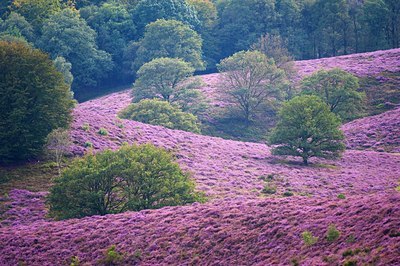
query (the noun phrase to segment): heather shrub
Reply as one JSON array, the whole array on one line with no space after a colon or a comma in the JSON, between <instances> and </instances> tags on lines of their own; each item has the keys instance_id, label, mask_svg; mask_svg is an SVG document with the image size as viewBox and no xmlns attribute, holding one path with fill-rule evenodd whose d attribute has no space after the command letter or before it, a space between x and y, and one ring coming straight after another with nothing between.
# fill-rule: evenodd
<instances>
[{"instance_id":1,"label":"heather shrub","mask_svg":"<svg viewBox=\"0 0 400 266\"><path fill-rule=\"evenodd\" d=\"M340 236L340 230L339 232L334 224L331 224L328 228L326 236L327 241L330 242L336 241Z\"/></svg>"},{"instance_id":2,"label":"heather shrub","mask_svg":"<svg viewBox=\"0 0 400 266\"><path fill-rule=\"evenodd\" d=\"M314 237L310 231L304 231L301 235L303 239L303 241L307 246L311 246L315 244L318 240L318 237Z\"/></svg>"},{"instance_id":3,"label":"heather shrub","mask_svg":"<svg viewBox=\"0 0 400 266\"><path fill-rule=\"evenodd\" d=\"M200 124L197 119L197 117L192 114L183 112L177 107L172 105L167 102L156 99L145 99L138 103L134 103L130 105L122 111L119 115L122 118L133 120L149 124L163 126L171 129L175 129L187 131L196 133L200 133Z\"/></svg>"},{"instance_id":4,"label":"heather shrub","mask_svg":"<svg viewBox=\"0 0 400 266\"><path fill-rule=\"evenodd\" d=\"M46 137L52 130L62 127L67 127L72 118L70 114L74 104L69 87L64 81L63 75L57 71L52 61L46 54L23 43L17 42L0 41L0 139L0 162L8 162L25 160L30 159L40 154L46 141Z\"/></svg>"},{"instance_id":5,"label":"heather shrub","mask_svg":"<svg viewBox=\"0 0 400 266\"><path fill-rule=\"evenodd\" d=\"M118 151L107 150L96 154L88 154L82 158L75 159L67 169L55 180L55 184L51 189L48 198L48 202L50 209L50 215L58 219L76 218L93 215L103 215L111 213L119 213L130 210L137 211L144 209L154 209L168 206L181 205L198 201L204 201L203 195L195 191L195 184L188 173L182 171L170 152L150 144L129 146L125 145Z\"/></svg>"}]
</instances>

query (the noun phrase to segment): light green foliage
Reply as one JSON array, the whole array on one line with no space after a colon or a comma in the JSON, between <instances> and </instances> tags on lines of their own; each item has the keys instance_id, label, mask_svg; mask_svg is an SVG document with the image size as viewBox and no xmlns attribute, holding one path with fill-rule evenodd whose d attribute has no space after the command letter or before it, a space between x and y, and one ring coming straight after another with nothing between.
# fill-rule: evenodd
<instances>
[{"instance_id":1,"label":"light green foliage","mask_svg":"<svg viewBox=\"0 0 400 266\"><path fill-rule=\"evenodd\" d=\"M315 244L318 240L318 237L314 237L310 231L303 231L301 235L303 239L303 241L307 246L311 246Z\"/></svg>"},{"instance_id":2,"label":"light green foliage","mask_svg":"<svg viewBox=\"0 0 400 266\"><path fill-rule=\"evenodd\" d=\"M326 235L326 238L328 242L332 242L337 240L338 238L339 240L340 234L340 230L339 232L334 224L330 224L332 225L329 225Z\"/></svg>"},{"instance_id":3,"label":"light green foliage","mask_svg":"<svg viewBox=\"0 0 400 266\"><path fill-rule=\"evenodd\" d=\"M108 135L108 131L104 128L100 128L98 132L98 134L102 135L103 136L107 136Z\"/></svg>"},{"instance_id":4,"label":"light green foliage","mask_svg":"<svg viewBox=\"0 0 400 266\"><path fill-rule=\"evenodd\" d=\"M283 97L282 87L287 83L285 76L284 71L276 67L273 59L268 59L263 53L256 51L241 51L221 61L217 67L221 73L220 92L226 97L228 101L233 103L236 108L239 109L244 119L248 121L260 114L265 116L264 112L275 104Z\"/></svg>"},{"instance_id":5,"label":"light green foliage","mask_svg":"<svg viewBox=\"0 0 400 266\"><path fill-rule=\"evenodd\" d=\"M200 133L200 124L197 119L193 114L183 112L177 107L172 105L167 102L155 99L145 99L138 103L134 103L129 106L120 113L120 117L145 123L155 125L160 125L169 128L182 130L196 133Z\"/></svg>"},{"instance_id":6,"label":"light green foliage","mask_svg":"<svg viewBox=\"0 0 400 266\"><path fill-rule=\"evenodd\" d=\"M276 186L270 185L271 184L266 184L263 189L262 192L262 193L267 194L275 194L276 192Z\"/></svg>"},{"instance_id":7,"label":"light green foliage","mask_svg":"<svg viewBox=\"0 0 400 266\"><path fill-rule=\"evenodd\" d=\"M58 12L62 9L62 4L61 0L14 0L10 9L20 14L25 17L25 18L35 29L38 33L40 27L41 27L43 22L53 14Z\"/></svg>"},{"instance_id":8,"label":"light green foliage","mask_svg":"<svg viewBox=\"0 0 400 266\"><path fill-rule=\"evenodd\" d=\"M140 32L142 33L146 25L159 19L171 19L183 22L184 23L190 25L191 28L196 29L200 29L200 22L197 16L196 10L192 7L184 0L140 0L133 11L133 15L138 26Z\"/></svg>"},{"instance_id":9,"label":"light green foliage","mask_svg":"<svg viewBox=\"0 0 400 266\"><path fill-rule=\"evenodd\" d=\"M85 132L86 130L86 132L90 130L90 125L88 123L84 123L81 127Z\"/></svg>"},{"instance_id":10,"label":"light green foliage","mask_svg":"<svg viewBox=\"0 0 400 266\"><path fill-rule=\"evenodd\" d=\"M79 257L75 256L72 256L70 260L70 266L80 266L80 262Z\"/></svg>"},{"instance_id":11,"label":"light green foliage","mask_svg":"<svg viewBox=\"0 0 400 266\"><path fill-rule=\"evenodd\" d=\"M303 93L316 95L322 98L329 106L331 111L339 115L344 120L354 118L362 109L362 104L366 94L356 91L359 87L358 78L347 72L338 68L330 70L321 70L308 77L304 78L301 85Z\"/></svg>"},{"instance_id":12,"label":"light green foliage","mask_svg":"<svg viewBox=\"0 0 400 266\"><path fill-rule=\"evenodd\" d=\"M82 19L77 11L67 8L55 14L45 21L42 30L42 35L37 43L40 48L49 53L54 57L61 56L72 64L72 73L74 78L73 89L75 90L90 86L95 86L100 79L106 77L107 72L111 70L113 65L109 54L104 51L98 49L96 43L96 32L87 25L86 21Z\"/></svg>"},{"instance_id":13,"label":"light green foliage","mask_svg":"<svg viewBox=\"0 0 400 266\"><path fill-rule=\"evenodd\" d=\"M47 137L46 150L47 154L51 156L56 163L58 168L59 174L60 176L61 172L61 166L63 158L68 154L71 143L68 130L61 128L60 128L53 130Z\"/></svg>"},{"instance_id":14,"label":"light green foliage","mask_svg":"<svg viewBox=\"0 0 400 266\"><path fill-rule=\"evenodd\" d=\"M116 265L120 265L120 263L122 263L124 259L124 255L117 251L115 245L112 245L111 247L107 249L104 253L104 258L101 259L100 262L101 265L111 266Z\"/></svg>"},{"instance_id":15,"label":"light green foliage","mask_svg":"<svg viewBox=\"0 0 400 266\"><path fill-rule=\"evenodd\" d=\"M0 161L4 161L25 160L36 156L41 152L47 136L54 129L60 127L66 127L69 123L71 119L70 113L74 103L71 98L71 94L69 88L65 83L62 74L57 71L52 61L45 54L22 43L11 43L4 41L0 41L0 122Z\"/></svg>"},{"instance_id":16,"label":"light green foliage","mask_svg":"<svg viewBox=\"0 0 400 266\"><path fill-rule=\"evenodd\" d=\"M196 90L200 85L199 81L192 77L195 69L188 63L180 59L174 58L157 58L143 65L137 73L137 78L134 84L133 91L133 102L138 102L143 99L150 99L160 97L164 100L176 105L184 111L188 111L195 113L203 110L205 103L200 91Z\"/></svg>"},{"instance_id":17,"label":"light green foliage","mask_svg":"<svg viewBox=\"0 0 400 266\"><path fill-rule=\"evenodd\" d=\"M344 136L340 128L340 120L336 115L329 111L328 107L318 96L298 96L285 103L280 111L278 116L279 120L277 125L270 137L270 144L275 144L280 145L273 149L273 154L280 155L289 155L302 157L304 164L308 164L308 159L312 157L332 158L338 158L345 149L343 142Z\"/></svg>"},{"instance_id":18,"label":"light green foliage","mask_svg":"<svg viewBox=\"0 0 400 266\"><path fill-rule=\"evenodd\" d=\"M137 57L134 63L134 68L138 69L145 63L149 62L154 59L162 57L179 58L191 64L195 69L200 70L204 69L204 63L202 60L202 38L193 30L190 27L179 21L160 19L147 25L143 39L140 42L136 55Z\"/></svg>"},{"instance_id":19,"label":"light green foliage","mask_svg":"<svg viewBox=\"0 0 400 266\"><path fill-rule=\"evenodd\" d=\"M65 83L69 85L71 87L73 80L73 76L71 72L72 66L72 64L66 61L64 57L59 56L54 59L54 64L56 68L59 72L63 74Z\"/></svg>"},{"instance_id":20,"label":"light green foliage","mask_svg":"<svg viewBox=\"0 0 400 266\"><path fill-rule=\"evenodd\" d=\"M96 154L88 154L84 157L75 159L59 178L55 179L55 184L51 189L48 198L50 209L50 215L59 219L76 218L93 215L103 215L111 213L119 213L130 210L135 211L160 208L164 206L170 206L181 205L198 201L204 201L203 195L194 191L195 185L188 173L182 171L171 153L161 148L157 148L151 144L124 146L118 151L107 150Z\"/></svg>"}]
</instances>

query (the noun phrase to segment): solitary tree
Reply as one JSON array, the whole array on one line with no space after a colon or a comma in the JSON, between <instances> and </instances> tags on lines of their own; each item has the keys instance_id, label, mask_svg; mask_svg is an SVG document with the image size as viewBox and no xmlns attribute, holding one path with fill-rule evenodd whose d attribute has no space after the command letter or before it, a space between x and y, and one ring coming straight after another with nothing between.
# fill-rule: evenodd
<instances>
[{"instance_id":1,"label":"solitary tree","mask_svg":"<svg viewBox=\"0 0 400 266\"><path fill-rule=\"evenodd\" d=\"M200 81L193 77L194 69L190 64L180 59L174 58L157 58L143 65L137 73L137 78L134 84L133 91L133 102L138 102L143 99L147 99L160 98L171 103L176 105L184 111L188 111L195 112L202 108L204 104L199 90L195 90L200 86Z\"/></svg>"},{"instance_id":2,"label":"solitary tree","mask_svg":"<svg viewBox=\"0 0 400 266\"><path fill-rule=\"evenodd\" d=\"M41 152L47 136L54 129L60 127L66 127L71 119L70 112L73 106L73 102L69 87L64 81L63 75L57 71L53 63L47 55L22 43L12 43L4 41L0 41L0 162L8 161L23 160L33 157Z\"/></svg>"},{"instance_id":3,"label":"solitary tree","mask_svg":"<svg viewBox=\"0 0 400 266\"><path fill-rule=\"evenodd\" d=\"M359 89L358 78L347 72L338 68L330 70L320 70L310 76L303 79L302 84L302 91L306 94L313 94L320 97L328 104L331 111L339 115L344 120L350 119L362 109L362 102L365 98L365 94L356 90Z\"/></svg>"},{"instance_id":4,"label":"solitary tree","mask_svg":"<svg viewBox=\"0 0 400 266\"><path fill-rule=\"evenodd\" d=\"M134 63L134 68L137 70L144 64L156 58L164 57L179 58L191 64L191 66L198 70L204 69L204 63L202 60L202 39L198 34L187 25L179 21L173 20L167 20L161 19L147 25L143 39L139 42L139 46L136 55L136 59Z\"/></svg>"},{"instance_id":5,"label":"solitary tree","mask_svg":"<svg viewBox=\"0 0 400 266\"><path fill-rule=\"evenodd\" d=\"M298 96L289 101L284 104L279 113L279 121L276 127L273 131L270 137L270 144L279 145L273 149L273 154L280 155L289 155L302 157L304 164L307 165L309 158L313 157L332 158L336 158L340 156L345 147L343 143L344 136L340 129L340 119L330 111L328 107L319 97L315 96L306 95L304 96Z\"/></svg>"},{"instance_id":6,"label":"solitary tree","mask_svg":"<svg viewBox=\"0 0 400 266\"><path fill-rule=\"evenodd\" d=\"M220 89L221 93L241 111L244 118L248 121L258 113L263 110L263 107L268 106L282 97L282 88L287 82L284 72L276 66L273 59L269 59L262 53L258 51L241 51L221 61L217 68L221 73L221 78Z\"/></svg>"},{"instance_id":7,"label":"solitary tree","mask_svg":"<svg viewBox=\"0 0 400 266\"><path fill-rule=\"evenodd\" d=\"M89 154L82 158L78 158L55 180L55 184L51 189L48 199L51 215L59 219L78 218L91 215L103 215L111 213L118 213L130 210L135 211L160 208L164 206L182 205L204 200L203 196L194 190L195 184L188 173L182 171L171 153L161 148L157 148L151 144L124 146L118 151L107 150L96 154Z\"/></svg>"},{"instance_id":8,"label":"solitary tree","mask_svg":"<svg viewBox=\"0 0 400 266\"><path fill-rule=\"evenodd\" d=\"M71 143L68 130L61 128L59 128L54 130L48 135L47 139L46 148L46 152L53 158L57 165L59 175L61 175L61 168L63 159L68 153Z\"/></svg>"}]
</instances>

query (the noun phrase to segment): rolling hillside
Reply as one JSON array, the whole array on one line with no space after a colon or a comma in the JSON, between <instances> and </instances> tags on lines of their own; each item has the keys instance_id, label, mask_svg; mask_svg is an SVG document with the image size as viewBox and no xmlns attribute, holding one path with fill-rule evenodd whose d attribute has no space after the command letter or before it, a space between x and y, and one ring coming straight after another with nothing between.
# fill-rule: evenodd
<instances>
[{"instance_id":1,"label":"rolling hillside","mask_svg":"<svg viewBox=\"0 0 400 266\"><path fill-rule=\"evenodd\" d=\"M86 145L90 142L95 150L116 149L123 143L143 143L150 142L173 151L182 167L190 171L197 184L197 189L205 192L209 199L209 203L124 213L116 215L98 216L57 222L47 220L44 202L45 192L34 193L16 189L10 193L11 204L8 211L3 215L0 230L0 265L15 265L20 262L29 265L68 265L72 256L77 256L83 265L99 265L106 251L112 244L124 256L123 265L342 265L400 265L400 193L394 189L400 182L399 129L400 108L380 115L356 120L343 126L347 141L348 149L340 160L334 161L312 159L309 167L302 166L297 158L272 156L268 146L261 143L251 143L228 140L143 124L138 122L118 119L115 115L131 101L129 91L124 91L80 104L75 109L71 134L74 144L71 150L75 155L82 155L87 150ZM304 70L315 64L315 69L339 61L351 71L376 74L382 71L400 71L400 53L398 49L389 51L296 63ZM214 90L218 74L202 76L206 84L203 89L209 97L218 100ZM301 233L307 230L320 239L314 246L307 246L303 243ZM340 239L330 242L325 237L327 229L333 223L340 232ZM276 187L277 193L270 195L261 192L266 184ZM100 127L109 131L107 136L98 135ZM337 198L342 193L346 199Z\"/></svg>"}]
</instances>

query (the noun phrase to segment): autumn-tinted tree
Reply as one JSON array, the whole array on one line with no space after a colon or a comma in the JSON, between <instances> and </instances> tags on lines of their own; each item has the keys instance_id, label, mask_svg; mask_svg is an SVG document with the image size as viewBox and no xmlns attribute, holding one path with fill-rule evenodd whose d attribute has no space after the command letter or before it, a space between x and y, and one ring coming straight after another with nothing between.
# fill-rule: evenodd
<instances>
[{"instance_id":1,"label":"autumn-tinted tree","mask_svg":"<svg viewBox=\"0 0 400 266\"><path fill-rule=\"evenodd\" d=\"M204 103L202 99L200 91L196 90L200 85L199 79L193 78L194 69L190 64L180 59L174 58L157 58L143 65L137 73L137 78L133 87L133 101L137 102L144 99L160 98L176 105L183 110L193 112L199 111Z\"/></svg>"},{"instance_id":2,"label":"autumn-tinted tree","mask_svg":"<svg viewBox=\"0 0 400 266\"><path fill-rule=\"evenodd\" d=\"M170 152L149 144L137 146L124 146L118 151L107 150L96 154L89 154L82 158L78 158L72 162L68 169L63 172L61 176L55 180L55 184L51 189L48 201L50 208L50 215L58 219L78 218L93 215L102 215L127 211L137 211L145 209L154 209L166 206L182 205L198 201L203 201L205 197L194 191L195 185L188 173L182 171Z\"/></svg>"},{"instance_id":3,"label":"autumn-tinted tree","mask_svg":"<svg viewBox=\"0 0 400 266\"><path fill-rule=\"evenodd\" d=\"M0 41L0 162L23 160L29 159L39 154L41 151L47 136L54 129L60 127L66 127L71 119L70 112L73 106L73 103L68 85L64 81L64 77L56 69L53 63L47 55L22 43L12 43L4 41Z\"/></svg>"},{"instance_id":4,"label":"autumn-tinted tree","mask_svg":"<svg viewBox=\"0 0 400 266\"><path fill-rule=\"evenodd\" d=\"M191 64L195 69L199 70L204 69L204 63L202 60L202 41L200 36L188 26L179 21L173 20L165 20L161 19L147 25L144 37L140 42L136 55L137 57L135 61L135 69L139 69L144 64L156 58L164 57L179 58Z\"/></svg>"},{"instance_id":5,"label":"autumn-tinted tree","mask_svg":"<svg viewBox=\"0 0 400 266\"><path fill-rule=\"evenodd\" d=\"M96 32L88 26L85 20L80 17L78 12L68 8L60 12L51 16L48 20L45 21L42 30L42 35L38 42L38 46L45 51L49 53L54 57L61 56L72 64L72 73L74 77L73 90L78 90L97 85L99 81L107 76L107 72L111 70L113 66L111 56L104 51L98 49L96 42Z\"/></svg>"},{"instance_id":6,"label":"autumn-tinted tree","mask_svg":"<svg viewBox=\"0 0 400 266\"><path fill-rule=\"evenodd\" d=\"M320 97L328 104L331 111L339 115L344 120L350 119L357 115L357 113L361 111L363 106L362 103L365 97L365 94L356 90L359 88L358 78L347 72L338 68L330 70L321 70L303 79L301 85L303 93L308 94L314 94Z\"/></svg>"},{"instance_id":7,"label":"autumn-tinted tree","mask_svg":"<svg viewBox=\"0 0 400 266\"><path fill-rule=\"evenodd\" d=\"M233 103L234 107L239 109L244 119L248 121L260 114L267 107L271 107L271 105L282 97L282 87L286 85L287 81L283 70L279 69L275 64L273 59L269 59L262 53L258 51L241 51L221 61L217 68L221 73L221 81L219 86L221 94L225 96L229 102Z\"/></svg>"},{"instance_id":8,"label":"autumn-tinted tree","mask_svg":"<svg viewBox=\"0 0 400 266\"><path fill-rule=\"evenodd\" d=\"M146 99L136 103L134 103L129 106L120 113L120 117L149 124L163 126L171 129L175 129L187 131L196 133L200 133L200 124L197 119L197 117L192 114L184 112L176 106L174 106L167 102L156 99Z\"/></svg>"},{"instance_id":9,"label":"autumn-tinted tree","mask_svg":"<svg viewBox=\"0 0 400 266\"><path fill-rule=\"evenodd\" d=\"M298 156L302 158L304 164L308 164L309 157L319 157L332 159L340 157L345 147L343 143L344 136L340 129L340 119L334 113L330 112L329 108L319 97L311 95L298 96L285 103L281 109L278 116L279 120L277 125L270 137L270 144L277 145L272 152L277 155L287 155Z\"/></svg>"}]
</instances>

